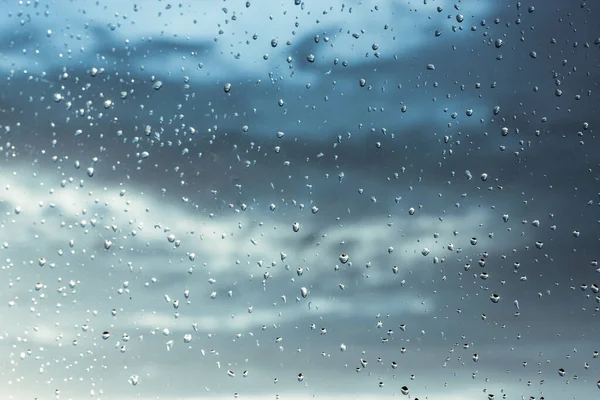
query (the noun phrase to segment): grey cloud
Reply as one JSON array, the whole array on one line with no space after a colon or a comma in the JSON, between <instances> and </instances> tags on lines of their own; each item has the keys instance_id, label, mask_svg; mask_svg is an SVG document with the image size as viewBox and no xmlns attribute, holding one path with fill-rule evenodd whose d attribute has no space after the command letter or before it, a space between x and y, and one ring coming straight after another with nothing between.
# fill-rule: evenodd
<instances>
[{"instance_id":1,"label":"grey cloud","mask_svg":"<svg viewBox=\"0 0 600 400\"><path fill-rule=\"evenodd\" d=\"M0 342L6 356L1 393L10 398L60 396L64 398L131 398L142 396L169 398L259 398L350 397L363 399L402 396L400 388L407 384L412 398L538 398L556 393L591 397L598 391L594 336L597 301L597 191L594 102L596 45L591 20L596 10L543 2L497 7L445 2L412 5L352 3L353 13L339 11L341 4L269 7L254 1L249 8L210 2L203 8L142 4L136 15L127 4L110 3L104 10L84 1L85 16L52 8L51 17L29 13L34 23L21 25L14 4L2 33L15 44L1 49L4 74L0 99L3 161L0 165L0 224L3 279ZM338 260L342 251L350 256L349 264ZM272 37L280 38L277 49L269 48ZM374 58L372 44L377 42L381 56ZM348 33L366 29L357 40ZM261 40L244 42L257 31ZM28 58L38 46L41 58ZM155 91L152 76L164 85ZM106 69L93 78L92 67ZM71 48L71 57L56 58ZM121 20L111 31L117 11ZM356 372L363 358L369 365Z\"/></svg>"}]
</instances>

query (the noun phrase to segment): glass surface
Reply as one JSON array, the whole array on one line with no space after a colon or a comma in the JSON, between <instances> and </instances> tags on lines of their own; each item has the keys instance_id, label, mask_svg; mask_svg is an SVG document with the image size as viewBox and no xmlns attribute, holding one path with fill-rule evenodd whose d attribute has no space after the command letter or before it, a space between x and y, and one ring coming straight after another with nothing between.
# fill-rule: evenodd
<instances>
[{"instance_id":1,"label":"glass surface","mask_svg":"<svg viewBox=\"0 0 600 400\"><path fill-rule=\"evenodd\" d=\"M600 3L548 0L510 1L205 0L173 2L150 0L0 0L0 399L324 399L500 400L591 399L600 397L600 266L600 145L596 130L599 123Z\"/></svg>"}]
</instances>

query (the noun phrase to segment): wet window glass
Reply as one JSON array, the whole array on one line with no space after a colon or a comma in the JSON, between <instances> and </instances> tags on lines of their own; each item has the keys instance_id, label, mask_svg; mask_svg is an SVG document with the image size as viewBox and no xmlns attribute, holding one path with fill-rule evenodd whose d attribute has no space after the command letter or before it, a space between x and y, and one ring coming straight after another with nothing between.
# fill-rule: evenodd
<instances>
[{"instance_id":1,"label":"wet window glass","mask_svg":"<svg viewBox=\"0 0 600 400\"><path fill-rule=\"evenodd\" d=\"M181 0L0 0L0 391L2 399L324 399L500 400L591 399L600 397L600 160L599 123L600 6L596 1L322 0Z\"/></svg>"}]
</instances>

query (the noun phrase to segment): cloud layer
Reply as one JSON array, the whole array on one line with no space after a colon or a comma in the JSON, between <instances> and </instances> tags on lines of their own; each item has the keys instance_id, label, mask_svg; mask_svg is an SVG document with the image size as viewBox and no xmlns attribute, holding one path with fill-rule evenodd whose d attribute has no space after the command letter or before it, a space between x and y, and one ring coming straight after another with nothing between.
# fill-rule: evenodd
<instances>
[{"instance_id":1,"label":"cloud layer","mask_svg":"<svg viewBox=\"0 0 600 400\"><path fill-rule=\"evenodd\" d=\"M0 164L0 321L0 392L3 398L193 399L208 398L333 398L491 399L590 398L598 394L597 317L600 305L598 290L598 164L594 113L598 43L592 22L599 10L534 1L529 4L466 4L443 1L409 2L225 2L50 2L40 1L5 3L0 50L0 123L2 160Z\"/></svg>"}]
</instances>

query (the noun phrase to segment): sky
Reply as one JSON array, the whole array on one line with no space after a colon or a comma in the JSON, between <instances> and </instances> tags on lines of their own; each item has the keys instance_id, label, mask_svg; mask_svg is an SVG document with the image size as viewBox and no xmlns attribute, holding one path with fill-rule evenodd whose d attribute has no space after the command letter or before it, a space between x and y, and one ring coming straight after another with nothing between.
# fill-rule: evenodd
<instances>
[{"instance_id":1,"label":"sky","mask_svg":"<svg viewBox=\"0 0 600 400\"><path fill-rule=\"evenodd\" d=\"M589 399L600 394L599 320L600 145L596 136L600 37L596 24L600 11L595 3L548 1L238 1L0 0L0 322L0 397L4 399L362 399Z\"/></svg>"}]
</instances>

